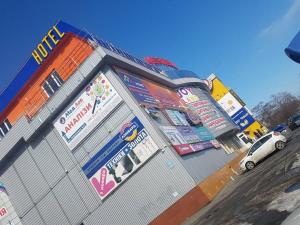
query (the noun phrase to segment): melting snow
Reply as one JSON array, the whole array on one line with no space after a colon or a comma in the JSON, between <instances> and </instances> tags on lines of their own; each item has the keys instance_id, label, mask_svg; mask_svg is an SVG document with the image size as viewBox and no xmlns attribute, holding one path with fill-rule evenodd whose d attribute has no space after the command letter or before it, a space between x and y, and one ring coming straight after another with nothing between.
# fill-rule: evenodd
<instances>
[{"instance_id":1,"label":"melting snow","mask_svg":"<svg viewBox=\"0 0 300 225\"><path fill-rule=\"evenodd\" d=\"M295 191L288 193L282 193L275 199L270 203L268 204L267 209L270 210L276 210L281 212L284 211L293 212L296 208L300 206L300 190L295 190Z\"/></svg>"}]
</instances>

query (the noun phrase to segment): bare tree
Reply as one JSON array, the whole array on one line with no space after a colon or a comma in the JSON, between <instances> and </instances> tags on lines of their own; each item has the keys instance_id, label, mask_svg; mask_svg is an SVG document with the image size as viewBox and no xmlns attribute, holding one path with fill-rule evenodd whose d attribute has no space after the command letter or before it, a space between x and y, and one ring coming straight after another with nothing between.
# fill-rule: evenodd
<instances>
[{"instance_id":1,"label":"bare tree","mask_svg":"<svg viewBox=\"0 0 300 225\"><path fill-rule=\"evenodd\" d=\"M281 92L279 93L271 96L269 101L267 102L261 102L252 109L253 113L255 114L257 119L263 122L267 127L271 128L281 123L286 123L289 117L296 113L300 110L300 98L293 95L287 92Z\"/></svg>"}]
</instances>

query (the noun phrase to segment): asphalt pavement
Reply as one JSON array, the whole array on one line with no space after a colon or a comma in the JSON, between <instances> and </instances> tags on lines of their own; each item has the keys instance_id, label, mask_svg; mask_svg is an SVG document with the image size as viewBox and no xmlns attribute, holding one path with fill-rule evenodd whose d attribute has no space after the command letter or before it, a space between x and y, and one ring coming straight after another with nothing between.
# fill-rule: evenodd
<instances>
[{"instance_id":1,"label":"asphalt pavement","mask_svg":"<svg viewBox=\"0 0 300 225\"><path fill-rule=\"evenodd\" d=\"M275 152L256 166L253 170L237 176L217 196L209 205L202 209L192 217L187 219L183 225L274 225L281 224L294 210L299 210L300 204L300 130L299 128L292 133L290 140L287 145L283 150Z\"/></svg>"}]
</instances>

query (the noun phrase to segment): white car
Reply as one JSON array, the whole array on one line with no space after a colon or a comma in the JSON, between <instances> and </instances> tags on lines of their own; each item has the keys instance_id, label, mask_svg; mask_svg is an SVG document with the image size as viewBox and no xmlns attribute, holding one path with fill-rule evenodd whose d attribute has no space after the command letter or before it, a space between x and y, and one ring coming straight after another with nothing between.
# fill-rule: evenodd
<instances>
[{"instance_id":1,"label":"white car","mask_svg":"<svg viewBox=\"0 0 300 225\"><path fill-rule=\"evenodd\" d=\"M258 162L270 154L277 149L277 150L281 150L285 147L287 139L281 133L273 131L265 135L256 141L250 148L247 154L240 162L240 167L241 171L244 171L253 169Z\"/></svg>"}]
</instances>

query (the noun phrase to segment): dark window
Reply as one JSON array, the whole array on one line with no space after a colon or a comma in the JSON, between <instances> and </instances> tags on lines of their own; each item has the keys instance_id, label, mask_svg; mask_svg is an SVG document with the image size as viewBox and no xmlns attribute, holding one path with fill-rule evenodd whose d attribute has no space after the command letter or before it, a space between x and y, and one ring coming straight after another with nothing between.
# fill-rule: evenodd
<instances>
[{"instance_id":1,"label":"dark window","mask_svg":"<svg viewBox=\"0 0 300 225\"><path fill-rule=\"evenodd\" d=\"M261 146L261 142L259 141L255 143L251 148L248 154L248 155L252 154Z\"/></svg>"},{"instance_id":2,"label":"dark window","mask_svg":"<svg viewBox=\"0 0 300 225\"><path fill-rule=\"evenodd\" d=\"M50 97L60 88L63 83L63 81L61 77L59 75L54 69L51 74L46 78L42 86L42 88L47 95L49 97Z\"/></svg>"},{"instance_id":3,"label":"dark window","mask_svg":"<svg viewBox=\"0 0 300 225\"><path fill-rule=\"evenodd\" d=\"M6 135L11 128L12 127L10 123L6 118L0 125L0 136L3 137Z\"/></svg>"},{"instance_id":4,"label":"dark window","mask_svg":"<svg viewBox=\"0 0 300 225\"><path fill-rule=\"evenodd\" d=\"M269 140L272 136L271 134L269 135L264 137L260 140L261 144L263 144Z\"/></svg>"}]
</instances>

